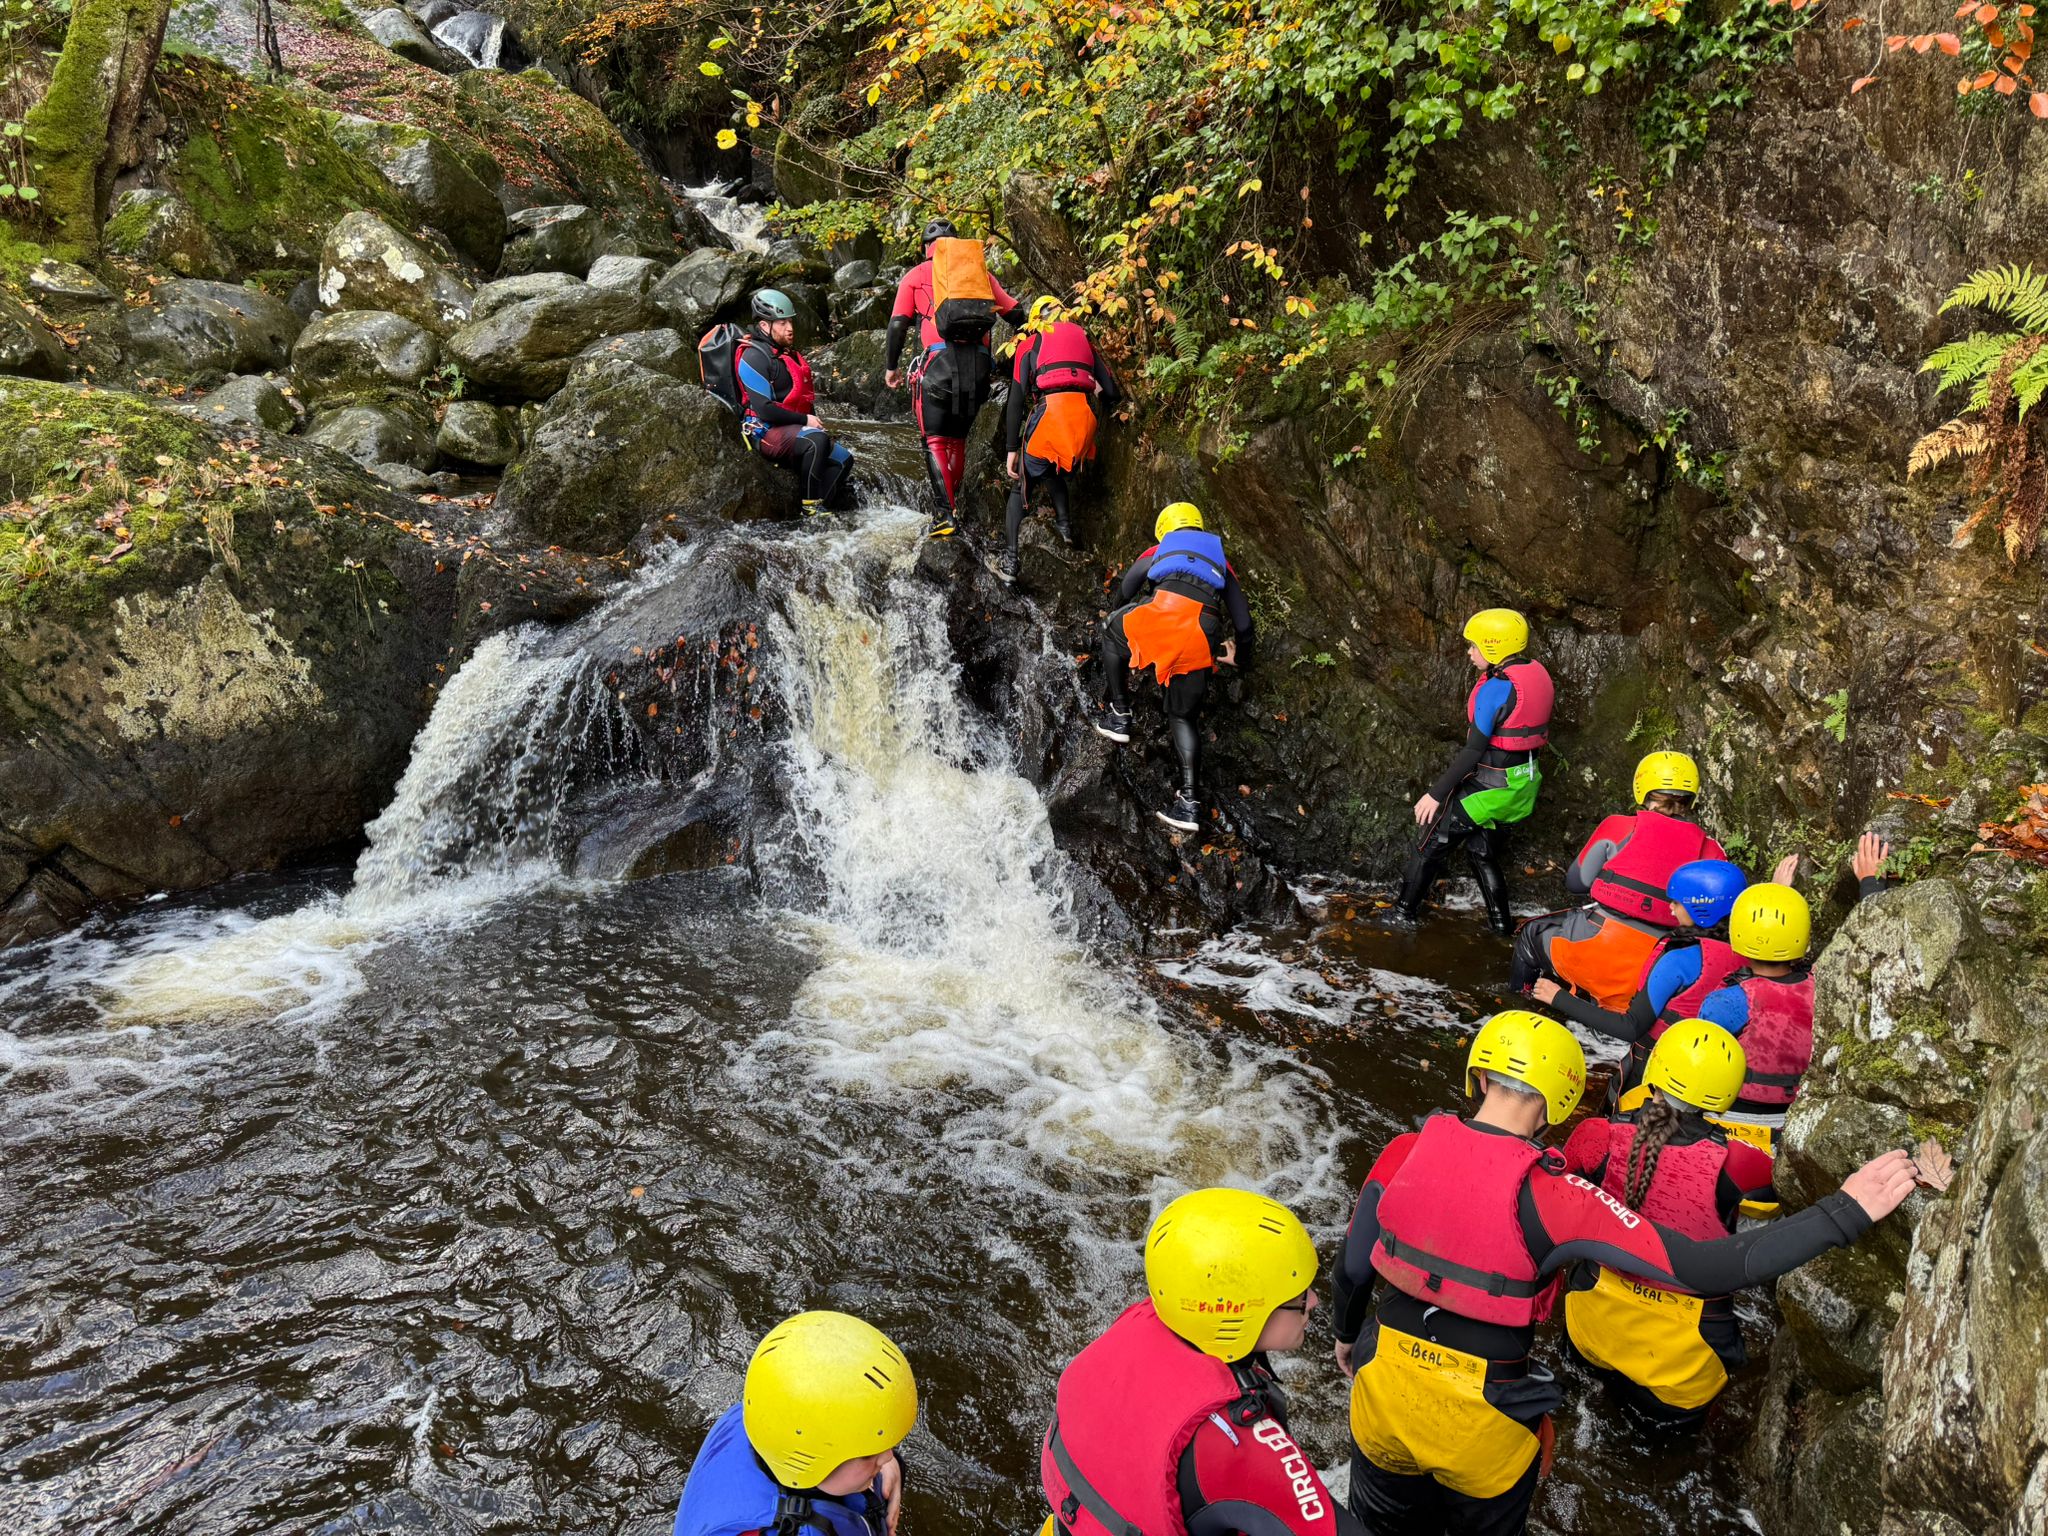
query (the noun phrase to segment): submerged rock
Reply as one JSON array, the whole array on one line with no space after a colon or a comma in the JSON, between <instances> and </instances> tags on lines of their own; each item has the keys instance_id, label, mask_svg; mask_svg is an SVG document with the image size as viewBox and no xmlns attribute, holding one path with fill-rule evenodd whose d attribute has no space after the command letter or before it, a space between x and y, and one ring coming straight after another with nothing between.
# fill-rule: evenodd
<instances>
[{"instance_id":1,"label":"submerged rock","mask_svg":"<svg viewBox=\"0 0 2048 1536\"><path fill-rule=\"evenodd\" d=\"M342 311L386 311L406 317L434 334L445 336L469 320L473 291L450 273L426 249L372 213L352 213L335 226L324 244L318 276L318 299L324 309Z\"/></svg>"}]
</instances>

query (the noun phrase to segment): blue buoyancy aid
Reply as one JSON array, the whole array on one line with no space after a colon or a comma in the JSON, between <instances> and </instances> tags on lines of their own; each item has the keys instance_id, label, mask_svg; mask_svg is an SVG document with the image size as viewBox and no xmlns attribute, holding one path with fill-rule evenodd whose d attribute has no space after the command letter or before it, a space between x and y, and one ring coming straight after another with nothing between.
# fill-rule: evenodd
<instances>
[{"instance_id":1,"label":"blue buoyancy aid","mask_svg":"<svg viewBox=\"0 0 2048 1536\"><path fill-rule=\"evenodd\" d=\"M751 1532L776 1532L783 1536L882 1536L884 1503L878 1485L869 1492L837 1498L812 1490L786 1490L773 1479L745 1436L742 1406L736 1405L713 1426L687 1476L673 1529L673 1536L742 1536Z\"/></svg>"},{"instance_id":2,"label":"blue buoyancy aid","mask_svg":"<svg viewBox=\"0 0 2048 1536\"><path fill-rule=\"evenodd\" d=\"M1221 593L1227 587L1228 569L1222 541L1216 534L1196 528L1182 528L1170 532L1156 546L1146 578L1155 584L1170 578L1193 580Z\"/></svg>"}]
</instances>

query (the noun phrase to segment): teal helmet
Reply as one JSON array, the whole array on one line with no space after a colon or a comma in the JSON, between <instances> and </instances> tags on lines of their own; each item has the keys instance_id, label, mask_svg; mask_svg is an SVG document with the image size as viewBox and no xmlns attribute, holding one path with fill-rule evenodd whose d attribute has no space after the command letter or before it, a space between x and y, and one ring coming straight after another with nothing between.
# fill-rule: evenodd
<instances>
[{"instance_id":1,"label":"teal helmet","mask_svg":"<svg viewBox=\"0 0 2048 1536\"><path fill-rule=\"evenodd\" d=\"M752 296L751 311L755 319L765 322L784 320L795 320L797 316L796 308L787 295L776 289L762 289Z\"/></svg>"}]
</instances>

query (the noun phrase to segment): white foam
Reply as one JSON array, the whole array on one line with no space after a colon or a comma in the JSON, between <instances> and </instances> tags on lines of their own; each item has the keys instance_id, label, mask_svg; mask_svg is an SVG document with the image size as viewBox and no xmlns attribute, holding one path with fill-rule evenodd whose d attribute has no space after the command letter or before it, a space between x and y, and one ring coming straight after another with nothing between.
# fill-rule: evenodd
<instances>
[{"instance_id":1,"label":"white foam","mask_svg":"<svg viewBox=\"0 0 2048 1536\"><path fill-rule=\"evenodd\" d=\"M699 186L683 188L684 195L701 209L715 228L725 235L736 250L764 254L769 248L765 210L758 204L740 202L728 193L739 184L713 181Z\"/></svg>"}]
</instances>

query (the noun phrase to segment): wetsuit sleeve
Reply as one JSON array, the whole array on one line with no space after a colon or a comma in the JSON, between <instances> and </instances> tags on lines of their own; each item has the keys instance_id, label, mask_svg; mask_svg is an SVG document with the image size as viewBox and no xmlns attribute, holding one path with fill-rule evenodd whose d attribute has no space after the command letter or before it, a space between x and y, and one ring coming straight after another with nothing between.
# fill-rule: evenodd
<instances>
[{"instance_id":1,"label":"wetsuit sleeve","mask_svg":"<svg viewBox=\"0 0 2048 1536\"><path fill-rule=\"evenodd\" d=\"M1733 1034L1739 1035L1748 1023L1748 997L1740 987L1730 986L1718 989L1701 1002L1699 1016L1719 1025Z\"/></svg>"},{"instance_id":2,"label":"wetsuit sleeve","mask_svg":"<svg viewBox=\"0 0 2048 1536\"><path fill-rule=\"evenodd\" d=\"M1568 890L1577 895L1585 895L1605 864L1626 842L1632 818L1612 816L1601 823L1566 873L1565 882Z\"/></svg>"},{"instance_id":3,"label":"wetsuit sleeve","mask_svg":"<svg viewBox=\"0 0 2048 1536\"><path fill-rule=\"evenodd\" d=\"M898 315L891 316L887 329L885 359L885 366L892 370L899 366L902 352L911 327L915 322L915 315Z\"/></svg>"},{"instance_id":4,"label":"wetsuit sleeve","mask_svg":"<svg viewBox=\"0 0 2048 1536\"><path fill-rule=\"evenodd\" d=\"M1223 596L1226 609L1232 623L1237 643L1237 667L1242 668L1249 667L1252 633L1252 619L1244 593L1234 571L1226 566L1226 578Z\"/></svg>"},{"instance_id":5,"label":"wetsuit sleeve","mask_svg":"<svg viewBox=\"0 0 2048 1536\"><path fill-rule=\"evenodd\" d=\"M1400 1135L1381 1153L1361 1189L1333 1277L1332 1326L1336 1339L1348 1343L1354 1341L1363 1325L1377 1277L1370 1258L1380 1236L1378 1209L1383 1191L1401 1167L1417 1139L1417 1132Z\"/></svg>"},{"instance_id":6,"label":"wetsuit sleeve","mask_svg":"<svg viewBox=\"0 0 2048 1536\"><path fill-rule=\"evenodd\" d=\"M1118 590L1119 605L1127 604L1135 600L1148 577L1156 547L1154 546L1133 562L1123 573Z\"/></svg>"},{"instance_id":7,"label":"wetsuit sleeve","mask_svg":"<svg viewBox=\"0 0 2048 1536\"><path fill-rule=\"evenodd\" d=\"M1008 391L1005 409L1005 436L1006 452L1014 453L1020 451L1026 397L1036 385L1036 348L1028 349L1020 348L1012 371L1017 386Z\"/></svg>"},{"instance_id":8,"label":"wetsuit sleeve","mask_svg":"<svg viewBox=\"0 0 2048 1536\"><path fill-rule=\"evenodd\" d=\"M1440 803L1447 801L1457 788L1479 763L1487 747L1490 733L1474 727L1470 729L1464 743L1432 784L1429 794Z\"/></svg>"},{"instance_id":9,"label":"wetsuit sleeve","mask_svg":"<svg viewBox=\"0 0 2048 1536\"><path fill-rule=\"evenodd\" d=\"M760 349L743 345L738 351L736 371L746 407L770 426L805 424L808 417L783 405L775 398L773 382L762 370Z\"/></svg>"},{"instance_id":10,"label":"wetsuit sleeve","mask_svg":"<svg viewBox=\"0 0 2048 1536\"><path fill-rule=\"evenodd\" d=\"M1200 1424L1182 1457L1179 1478L1182 1508L1190 1536L1225 1536L1228 1532L1250 1536L1340 1536L1340 1516L1347 1513L1329 1492L1312 1462L1278 1421L1268 1416L1245 1429L1226 1425L1214 1414Z\"/></svg>"},{"instance_id":11,"label":"wetsuit sleeve","mask_svg":"<svg viewBox=\"0 0 2048 1536\"><path fill-rule=\"evenodd\" d=\"M992 293L997 307L998 316L1012 327L1021 328L1027 318L1024 306L1006 291L991 274L990 280Z\"/></svg>"},{"instance_id":12,"label":"wetsuit sleeve","mask_svg":"<svg viewBox=\"0 0 2048 1536\"><path fill-rule=\"evenodd\" d=\"M1857 902L1865 901L1880 894L1889 889L1892 883L1887 877L1880 873L1859 880L1856 897Z\"/></svg>"},{"instance_id":13,"label":"wetsuit sleeve","mask_svg":"<svg viewBox=\"0 0 2048 1536\"><path fill-rule=\"evenodd\" d=\"M1573 1021L1630 1045L1646 1037L1670 999L1698 980L1702 957L1699 945L1688 945L1661 955L1646 979L1644 988L1636 993L1624 1013L1605 1009L1592 1000L1561 990L1550 1006Z\"/></svg>"},{"instance_id":14,"label":"wetsuit sleeve","mask_svg":"<svg viewBox=\"0 0 2048 1536\"><path fill-rule=\"evenodd\" d=\"M1116 404L1124 398L1118 379L1098 352L1094 352L1091 364L1091 370L1099 388L1101 401L1106 404Z\"/></svg>"},{"instance_id":15,"label":"wetsuit sleeve","mask_svg":"<svg viewBox=\"0 0 2048 1536\"><path fill-rule=\"evenodd\" d=\"M1542 1275L1584 1259L1649 1281L1702 1295L1719 1295L1769 1281L1833 1249L1851 1244L1871 1229L1871 1220L1848 1194L1837 1191L1809 1208L1733 1236L1701 1242L1657 1226L1581 1178L1535 1174L1525 1183L1521 1201L1522 1230Z\"/></svg>"}]
</instances>

